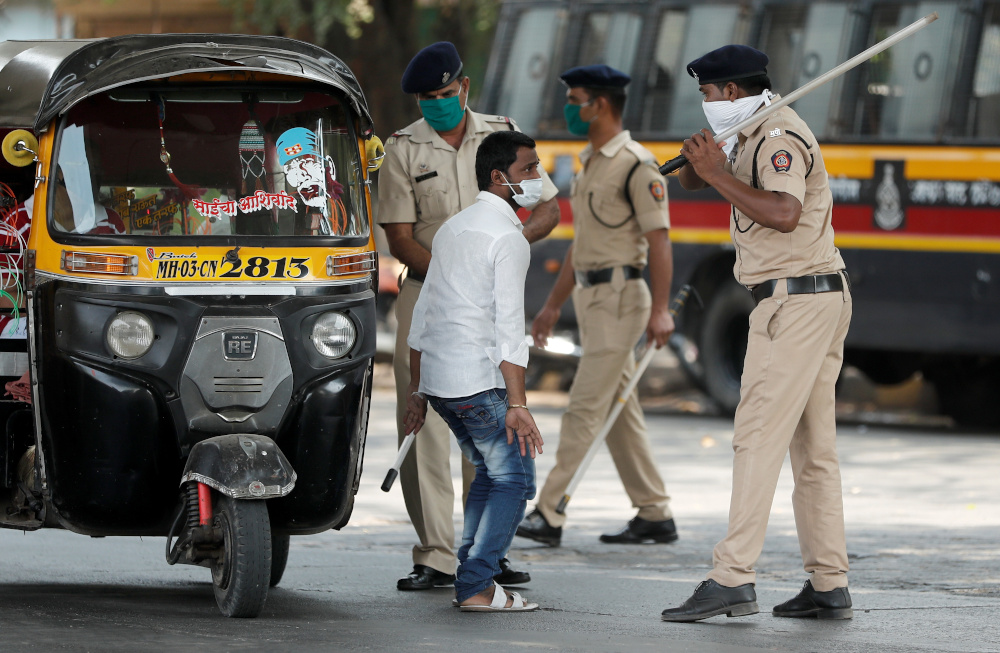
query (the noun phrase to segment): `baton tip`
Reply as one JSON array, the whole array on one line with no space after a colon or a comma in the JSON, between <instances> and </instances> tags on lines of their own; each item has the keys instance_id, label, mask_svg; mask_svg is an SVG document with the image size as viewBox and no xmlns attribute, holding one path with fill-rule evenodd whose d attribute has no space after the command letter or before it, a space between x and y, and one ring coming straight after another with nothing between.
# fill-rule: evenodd
<instances>
[{"instance_id":1,"label":"baton tip","mask_svg":"<svg viewBox=\"0 0 1000 653\"><path fill-rule=\"evenodd\" d=\"M394 482L398 475L398 470L391 468L387 473L381 488L383 492L389 492Z\"/></svg>"},{"instance_id":2,"label":"baton tip","mask_svg":"<svg viewBox=\"0 0 1000 653\"><path fill-rule=\"evenodd\" d=\"M560 515L565 515L565 511L570 499L570 495L563 495L558 504L555 510L556 513Z\"/></svg>"}]
</instances>

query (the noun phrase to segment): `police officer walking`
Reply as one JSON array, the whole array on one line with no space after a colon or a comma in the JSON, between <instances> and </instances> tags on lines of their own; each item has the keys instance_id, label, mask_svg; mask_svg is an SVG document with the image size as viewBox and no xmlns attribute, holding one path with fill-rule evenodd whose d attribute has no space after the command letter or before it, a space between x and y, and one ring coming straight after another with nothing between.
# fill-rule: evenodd
<instances>
[{"instance_id":1,"label":"police officer walking","mask_svg":"<svg viewBox=\"0 0 1000 653\"><path fill-rule=\"evenodd\" d=\"M402 424L407 405L407 389L410 379L408 336L414 307L430 262L432 240L442 222L475 203L479 192L475 169L476 152L481 141L492 131L518 129L509 117L480 115L467 108L470 80L462 74L462 62L453 44L441 41L422 49L410 62L402 77L402 92L415 95L423 118L393 134L386 142L386 159L380 171L378 222L385 230L391 254L408 267L396 304L397 327L394 366L397 395L397 425L400 442L405 435ZM396 584L399 590L421 590L454 585L456 564L453 512L454 496L450 466L451 438L448 428L437 414L429 414L411 453L401 468L400 480L406 507L420 541L413 549L414 571ZM558 223L557 189L543 172L545 183L541 197L525 224L523 234L530 243L545 237ZM502 560L497 582L508 585L529 582L529 574L511 569L507 560ZM467 489L476 471L463 457L463 475Z\"/></svg>"},{"instance_id":2,"label":"police officer walking","mask_svg":"<svg viewBox=\"0 0 1000 653\"><path fill-rule=\"evenodd\" d=\"M839 465L836 448L834 389L842 364L844 343L852 313L852 300L844 263L833 239L831 193L823 157L814 135L794 111L786 106L744 130L721 150L707 129L685 141L682 151L689 163L680 172L680 183L688 191L711 187L732 203L731 235L736 248L735 277L751 290L756 306L751 315L740 401L735 415L733 483L727 536L714 547L713 569L686 602L661 614L664 621L690 622L721 614L733 617L757 613L754 566L761 552L778 477L786 452L790 454L795 487L792 500L803 564L809 577L799 595L773 609L774 617L852 618ZM748 46L730 45L713 51L687 65L689 74L699 83L709 123L717 134L749 117L774 98L766 72L767 55Z\"/></svg>"},{"instance_id":3,"label":"police officer walking","mask_svg":"<svg viewBox=\"0 0 1000 653\"><path fill-rule=\"evenodd\" d=\"M570 393L568 410L563 416L555 466L546 479L535 510L524 519L515 534L558 547L565 518L555 510L574 474L612 409L612 404L635 370L633 349L643 332L658 347L663 345L675 327L668 309L672 272L668 209L664 183L652 154L635 141L621 124L629 75L604 65L571 68L560 76L568 88L564 110L570 133L587 137L589 142L579 157L584 165L573 181L571 193L575 235L556 282L541 312L533 319L532 334L537 346L544 346L567 299L572 293L583 351ZM600 536L602 543L672 542L678 538L664 485L654 463L636 391L632 393L606 440L627 494L639 513L618 532ZM650 288L641 278L648 259L650 270Z\"/></svg>"}]
</instances>

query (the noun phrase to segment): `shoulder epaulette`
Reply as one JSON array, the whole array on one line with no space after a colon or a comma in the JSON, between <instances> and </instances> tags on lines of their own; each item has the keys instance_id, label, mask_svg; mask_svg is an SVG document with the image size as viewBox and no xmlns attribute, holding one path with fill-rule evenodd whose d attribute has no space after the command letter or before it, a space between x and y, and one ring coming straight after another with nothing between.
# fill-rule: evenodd
<instances>
[{"instance_id":1,"label":"shoulder epaulette","mask_svg":"<svg viewBox=\"0 0 1000 653\"><path fill-rule=\"evenodd\" d=\"M492 116L484 116L483 119L489 123L500 123L505 124L510 131L517 131L517 126L513 119L509 117L497 115L496 116L490 115Z\"/></svg>"}]
</instances>

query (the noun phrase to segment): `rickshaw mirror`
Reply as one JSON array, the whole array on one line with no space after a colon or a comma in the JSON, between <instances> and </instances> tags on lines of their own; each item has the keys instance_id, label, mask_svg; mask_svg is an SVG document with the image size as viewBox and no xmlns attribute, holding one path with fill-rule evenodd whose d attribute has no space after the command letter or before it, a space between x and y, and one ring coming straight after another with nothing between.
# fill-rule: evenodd
<instances>
[{"instance_id":1,"label":"rickshaw mirror","mask_svg":"<svg viewBox=\"0 0 1000 653\"><path fill-rule=\"evenodd\" d=\"M373 134L366 140L365 145L366 157L368 170L373 172L378 170L382 164L385 154L383 143L379 137Z\"/></svg>"},{"instance_id":2,"label":"rickshaw mirror","mask_svg":"<svg viewBox=\"0 0 1000 653\"><path fill-rule=\"evenodd\" d=\"M24 167L29 165L37 159L38 140L30 131L18 129L10 132L2 141L2 151L4 159L13 166Z\"/></svg>"}]
</instances>

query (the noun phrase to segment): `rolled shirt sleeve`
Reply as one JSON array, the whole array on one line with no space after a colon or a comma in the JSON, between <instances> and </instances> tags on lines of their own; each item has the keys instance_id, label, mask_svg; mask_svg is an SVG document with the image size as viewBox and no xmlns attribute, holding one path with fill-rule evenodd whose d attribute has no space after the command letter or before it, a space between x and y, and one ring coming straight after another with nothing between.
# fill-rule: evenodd
<instances>
[{"instance_id":1,"label":"rolled shirt sleeve","mask_svg":"<svg viewBox=\"0 0 1000 653\"><path fill-rule=\"evenodd\" d=\"M487 354L491 361L497 365L504 361L526 368L529 357L529 348L525 336L524 299L524 283L530 260L530 246L520 232L506 236L495 241L491 254L494 262L494 294L496 311L495 326L495 346L487 349Z\"/></svg>"},{"instance_id":2,"label":"rolled shirt sleeve","mask_svg":"<svg viewBox=\"0 0 1000 653\"><path fill-rule=\"evenodd\" d=\"M776 138L766 138L758 153L757 164L761 187L767 190L789 193L804 206L806 190L806 174L812 166L812 157L802 142L784 133Z\"/></svg>"},{"instance_id":3,"label":"rolled shirt sleeve","mask_svg":"<svg viewBox=\"0 0 1000 653\"><path fill-rule=\"evenodd\" d=\"M629 192L636 218L641 233L645 234L658 229L670 229L670 221L665 180L653 163L642 163L635 170L629 183Z\"/></svg>"}]
</instances>

